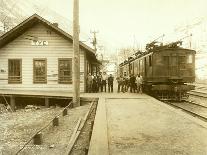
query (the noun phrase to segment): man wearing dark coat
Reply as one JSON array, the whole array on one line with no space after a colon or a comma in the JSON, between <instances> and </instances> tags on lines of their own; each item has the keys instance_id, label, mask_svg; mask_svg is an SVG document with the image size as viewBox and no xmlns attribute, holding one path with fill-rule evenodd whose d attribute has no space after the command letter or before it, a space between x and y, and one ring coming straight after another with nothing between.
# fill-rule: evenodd
<instances>
[{"instance_id":1,"label":"man wearing dark coat","mask_svg":"<svg viewBox=\"0 0 207 155\"><path fill-rule=\"evenodd\" d=\"M135 93L136 85L136 78L133 74L131 75L130 76L130 92L131 92Z\"/></svg>"},{"instance_id":2,"label":"man wearing dark coat","mask_svg":"<svg viewBox=\"0 0 207 155\"><path fill-rule=\"evenodd\" d=\"M113 81L114 79L111 73L110 76L108 78L108 92L113 92Z\"/></svg>"}]
</instances>

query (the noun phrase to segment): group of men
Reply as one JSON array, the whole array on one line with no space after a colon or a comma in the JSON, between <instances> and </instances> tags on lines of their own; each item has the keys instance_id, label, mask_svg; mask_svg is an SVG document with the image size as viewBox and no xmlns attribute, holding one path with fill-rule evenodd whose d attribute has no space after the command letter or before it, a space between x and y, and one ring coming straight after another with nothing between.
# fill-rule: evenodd
<instances>
[{"instance_id":1,"label":"group of men","mask_svg":"<svg viewBox=\"0 0 207 155\"><path fill-rule=\"evenodd\" d=\"M114 79L111 73L109 76L105 73L107 72L103 72L103 75L101 72L98 74L94 73L92 76L90 72L88 75L87 80L87 92L90 93L94 93L101 92L105 91L106 93L106 86L108 83L108 92L113 92L113 83Z\"/></svg>"},{"instance_id":2,"label":"group of men","mask_svg":"<svg viewBox=\"0 0 207 155\"><path fill-rule=\"evenodd\" d=\"M129 76L125 75L127 74L125 72L123 76L122 75L118 77L117 76L118 88L118 92L128 92L129 87L130 88L130 92L136 93L134 92L141 93L142 93L143 87L143 79L141 75L139 74L136 75L136 76L132 74Z\"/></svg>"},{"instance_id":3,"label":"group of men","mask_svg":"<svg viewBox=\"0 0 207 155\"><path fill-rule=\"evenodd\" d=\"M90 72L87 77L87 92L89 93L106 92L106 89L108 83L108 92L113 92L113 86L114 78L111 73L109 76L105 73L107 72L103 72L103 75L101 72L97 74L95 73L92 75ZM142 93L143 87L143 79L141 75L139 74L135 75L131 74L129 77L125 72L123 76L121 75L116 78L118 85L118 92L128 92L129 88L130 88L130 92L136 93L134 92L141 93Z\"/></svg>"}]
</instances>

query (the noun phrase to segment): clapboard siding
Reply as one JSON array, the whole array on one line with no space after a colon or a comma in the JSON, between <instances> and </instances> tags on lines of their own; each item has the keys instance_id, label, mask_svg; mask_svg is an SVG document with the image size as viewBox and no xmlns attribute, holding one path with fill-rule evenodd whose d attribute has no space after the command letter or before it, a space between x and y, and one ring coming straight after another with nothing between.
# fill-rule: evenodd
<instances>
[{"instance_id":1,"label":"clapboard siding","mask_svg":"<svg viewBox=\"0 0 207 155\"><path fill-rule=\"evenodd\" d=\"M72 47L73 47L72 43L61 36L57 33L53 32L42 24L35 25L20 36L2 48L0 50L0 69L6 72L0 72L0 85L1 89L9 89L26 90L30 90L61 91L65 91L72 92L72 84L58 84L58 58L73 58L73 51ZM47 58L47 84L33 84L33 58ZM22 59L22 84L8 84L8 59ZM80 69L81 75L80 79L81 83L80 84L80 89L82 93L84 90L84 52L81 48L80 53ZM33 36L38 37L38 40L43 40L48 41L49 44L46 46L31 46L31 40L25 38L32 38L28 36Z\"/></svg>"}]
</instances>

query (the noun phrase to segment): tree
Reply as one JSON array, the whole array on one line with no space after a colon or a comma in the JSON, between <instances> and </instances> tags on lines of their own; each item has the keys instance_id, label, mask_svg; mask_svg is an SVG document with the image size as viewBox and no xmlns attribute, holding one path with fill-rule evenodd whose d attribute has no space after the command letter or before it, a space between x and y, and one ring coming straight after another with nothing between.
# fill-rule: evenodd
<instances>
[{"instance_id":1,"label":"tree","mask_svg":"<svg viewBox=\"0 0 207 155\"><path fill-rule=\"evenodd\" d=\"M126 47L128 48L121 48L119 51L117 56L119 57L117 58L118 60L117 59L118 63L119 64L123 62L127 59L129 59L127 58L131 56L140 50L138 49L137 49L130 47Z\"/></svg>"}]
</instances>

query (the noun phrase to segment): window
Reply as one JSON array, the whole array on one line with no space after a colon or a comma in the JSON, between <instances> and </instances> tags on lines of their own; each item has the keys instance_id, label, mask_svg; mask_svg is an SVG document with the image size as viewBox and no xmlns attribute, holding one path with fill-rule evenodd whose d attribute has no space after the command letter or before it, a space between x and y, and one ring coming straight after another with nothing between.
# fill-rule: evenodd
<instances>
[{"instance_id":1,"label":"window","mask_svg":"<svg viewBox=\"0 0 207 155\"><path fill-rule=\"evenodd\" d=\"M179 56L179 64L185 64L186 63L186 59L185 56Z\"/></svg>"},{"instance_id":2,"label":"window","mask_svg":"<svg viewBox=\"0 0 207 155\"><path fill-rule=\"evenodd\" d=\"M164 62L164 67L168 67L169 65L169 56L164 56L163 60Z\"/></svg>"},{"instance_id":3,"label":"window","mask_svg":"<svg viewBox=\"0 0 207 155\"><path fill-rule=\"evenodd\" d=\"M72 59L67 58L65 59L61 59L63 58L59 59L58 64L58 71L59 69L58 79L59 83L67 84L71 84L72 82Z\"/></svg>"},{"instance_id":4,"label":"window","mask_svg":"<svg viewBox=\"0 0 207 155\"><path fill-rule=\"evenodd\" d=\"M187 63L193 63L193 55L191 54L189 55L188 56Z\"/></svg>"},{"instance_id":5,"label":"window","mask_svg":"<svg viewBox=\"0 0 207 155\"><path fill-rule=\"evenodd\" d=\"M47 83L47 72L46 67L47 69L46 64L46 59L34 59L33 62L33 82L36 83Z\"/></svg>"},{"instance_id":6,"label":"window","mask_svg":"<svg viewBox=\"0 0 207 155\"><path fill-rule=\"evenodd\" d=\"M19 84L17 83L22 83L22 62L21 64L22 60L20 59L9 59L8 62L8 83Z\"/></svg>"},{"instance_id":7,"label":"window","mask_svg":"<svg viewBox=\"0 0 207 155\"><path fill-rule=\"evenodd\" d=\"M179 56L179 60L178 58L179 62L179 68L181 69L185 69L186 67L186 57L184 56Z\"/></svg>"},{"instance_id":8,"label":"window","mask_svg":"<svg viewBox=\"0 0 207 155\"><path fill-rule=\"evenodd\" d=\"M140 75L143 71L143 61L141 59L139 62L139 73Z\"/></svg>"},{"instance_id":9,"label":"window","mask_svg":"<svg viewBox=\"0 0 207 155\"><path fill-rule=\"evenodd\" d=\"M177 57L176 56L172 56L171 59L171 66L176 66L177 64Z\"/></svg>"}]
</instances>

